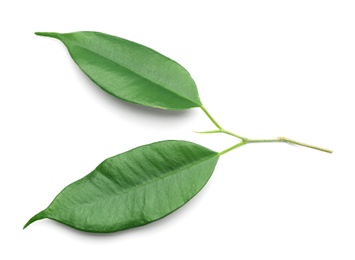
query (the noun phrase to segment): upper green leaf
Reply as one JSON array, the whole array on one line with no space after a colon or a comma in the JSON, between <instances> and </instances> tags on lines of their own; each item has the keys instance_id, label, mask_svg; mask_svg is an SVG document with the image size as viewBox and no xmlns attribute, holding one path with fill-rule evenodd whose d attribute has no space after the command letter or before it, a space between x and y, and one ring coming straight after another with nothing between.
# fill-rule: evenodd
<instances>
[{"instance_id":1,"label":"upper green leaf","mask_svg":"<svg viewBox=\"0 0 355 260\"><path fill-rule=\"evenodd\" d=\"M202 189L212 174L219 157L218 153L196 144L184 141L163 141L139 147L107 159L100 164L95 170L83 178L71 184L61 191L47 209L37 214L29 220L25 227L38 219L48 218L58 221L80 230L94 232L112 232L143 225L161 218L165 216L183 205Z\"/></svg>"},{"instance_id":2,"label":"upper green leaf","mask_svg":"<svg viewBox=\"0 0 355 260\"><path fill-rule=\"evenodd\" d=\"M147 47L121 38L97 32L83 32L67 33L63 34L38 32L37 35L52 37L60 40L64 43L73 59L85 74L104 90L116 97L126 101L147 106L172 110L182 110L202 106L195 83L188 72L180 65L174 61Z\"/></svg>"}]
</instances>

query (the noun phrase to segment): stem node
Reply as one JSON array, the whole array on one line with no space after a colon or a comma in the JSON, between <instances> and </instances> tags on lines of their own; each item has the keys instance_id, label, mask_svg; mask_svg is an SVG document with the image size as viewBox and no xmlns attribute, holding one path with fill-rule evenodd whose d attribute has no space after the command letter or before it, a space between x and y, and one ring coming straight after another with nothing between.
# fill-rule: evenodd
<instances>
[{"instance_id":1,"label":"stem node","mask_svg":"<svg viewBox=\"0 0 355 260\"><path fill-rule=\"evenodd\" d=\"M222 133L233 136L241 140L241 142L219 153L219 155L222 155L236 148L246 144L249 143L258 143L277 142L283 142L297 145L302 146L313 149L318 150L323 152L332 153L333 151L331 150L315 146L300 142L284 137L278 137L275 139L249 139L243 136L238 135L232 132L228 131L221 127L206 109L202 105L201 108L211 121L218 129L218 130L205 131L201 132L196 132L198 133L205 134L218 133Z\"/></svg>"}]
</instances>

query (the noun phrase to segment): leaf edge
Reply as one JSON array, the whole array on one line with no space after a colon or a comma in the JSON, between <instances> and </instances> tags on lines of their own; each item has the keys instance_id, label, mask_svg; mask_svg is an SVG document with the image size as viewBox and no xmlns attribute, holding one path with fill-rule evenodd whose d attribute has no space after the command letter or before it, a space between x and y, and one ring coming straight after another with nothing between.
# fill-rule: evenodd
<instances>
[{"instance_id":1,"label":"leaf edge","mask_svg":"<svg viewBox=\"0 0 355 260\"><path fill-rule=\"evenodd\" d=\"M58 40L63 43L67 50L70 56L74 62L87 77L96 85L101 89L110 95L116 98L126 102L146 107L149 107L157 109L161 109L171 111L182 111L194 108L200 108L203 106L198 90L197 86L194 80L188 70L184 68L181 64L170 58L149 47L133 41L122 38L117 36L104 33L95 31L78 31L69 33L45 32L35 32L34 35L40 36L54 38ZM159 106L147 105L138 103L118 96L113 93L102 87L83 70L81 65L75 60L70 50L67 45L63 41L60 36L66 34L81 33L83 32L88 32L95 33L112 36L132 43L140 45L152 51L157 54L161 55L180 66L191 78L194 84L197 91L197 96L198 102L194 101L182 96L181 95L163 87L166 91L171 92L176 95L190 102L195 105L188 107L184 107L168 108Z\"/></svg>"}]
</instances>

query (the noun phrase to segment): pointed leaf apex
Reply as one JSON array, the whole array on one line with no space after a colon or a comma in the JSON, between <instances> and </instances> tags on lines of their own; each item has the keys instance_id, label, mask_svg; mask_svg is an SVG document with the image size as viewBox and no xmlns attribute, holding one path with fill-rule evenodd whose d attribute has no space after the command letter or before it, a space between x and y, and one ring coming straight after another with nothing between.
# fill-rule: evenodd
<instances>
[{"instance_id":1,"label":"pointed leaf apex","mask_svg":"<svg viewBox=\"0 0 355 260\"><path fill-rule=\"evenodd\" d=\"M57 38L58 39L60 35L59 33L51 32L35 32L35 35L42 36L50 37L55 38Z\"/></svg>"},{"instance_id":2,"label":"pointed leaf apex","mask_svg":"<svg viewBox=\"0 0 355 260\"><path fill-rule=\"evenodd\" d=\"M36 221L39 220L46 218L45 210L40 212L34 216L24 225L23 229L24 229L31 224Z\"/></svg>"}]
</instances>

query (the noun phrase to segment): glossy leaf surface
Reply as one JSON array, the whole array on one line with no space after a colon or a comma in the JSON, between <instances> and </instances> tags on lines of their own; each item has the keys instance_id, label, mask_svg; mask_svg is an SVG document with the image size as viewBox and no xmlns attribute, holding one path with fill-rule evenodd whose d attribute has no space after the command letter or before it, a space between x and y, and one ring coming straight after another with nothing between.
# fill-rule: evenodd
<instances>
[{"instance_id":1,"label":"glossy leaf surface","mask_svg":"<svg viewBox=\"0 0 355 260\"><path fill-rule=\"evenodd\" d=\"M182 110L202 106L195 83L188 72L180 65L174 61L147 47L121 38L97 32L79 32L62 34L56 33L45 33L41 32L36 35L52 37L58 39L64 43L73 59L78 65L84 73L100 87L107 92L116 97L126 101L152 107L174 110Z\"/></svg>"},{"instance_id":2,"label":"glossy leaf surface","mask_svg":"<svg viewBox=\"0 0 355 260\"><path fill-rule=\"evenodd\" d=\"M212 174L219 157L218 153L196 144L184 141L163 141L139 147L107 159L100 164L96 169L83 178L71 184L61 191L47 209L39 213L29 220L25 227L35 221L45 218L52 219L83 231L107 233L143 225L161 218L165 216L183 205L202 189Z\"/></svg>"}]
</instances>

